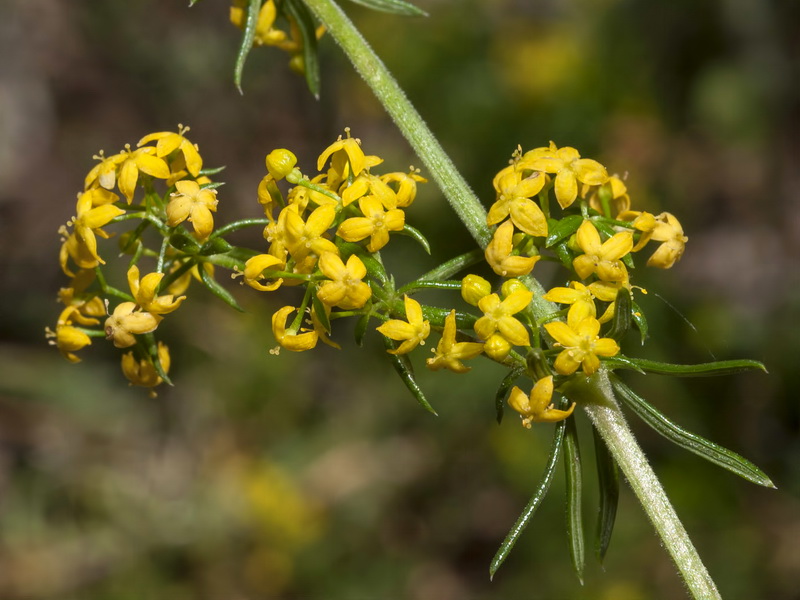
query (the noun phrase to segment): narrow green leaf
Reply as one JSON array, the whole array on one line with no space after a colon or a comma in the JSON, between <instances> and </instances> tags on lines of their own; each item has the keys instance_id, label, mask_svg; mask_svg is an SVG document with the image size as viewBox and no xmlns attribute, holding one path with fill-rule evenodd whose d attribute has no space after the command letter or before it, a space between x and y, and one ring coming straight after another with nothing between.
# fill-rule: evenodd
<instances>
[{"instance_id":1,"label":"narrow green leaf","mask_svg":"<svg viewBox=\"0 0 800 600\"><path fill-rule=\"evenodd\" d=\"M425 11L403 0L351 0L353 3L378 11L406 16L429 16Z\"/></svg>"},{"instance_id":2,"label":"narrow green leaf","mask_svg":"<svg viewBox=\"0 0 800 600\"><path fill-rule=\"evenodd\" d=\"M419 277L417 281L426 281L447 280L468 267L483 261L484 257L484 251L480 249L476 249L455 257Z\"/></svg>"},{"instance_id":3,"label":"narrow green leaf","mask_svg":"<svg viewBox=\"0 0 800 600\"><path fill-rule=\"evenodd\" d=\"M167 385L173 386L173 383L164 369L162 364L158 355L158 346L155 337L152 333L141 335L141 341L144 347L144 351L150 359L157 373ZM142 352L142 346L139 345L138 352Z\"/></svg>"},{"instance_id":4,"label":"narrow green leaf","mask_svg":"<svg viewBox=\"0 0 800 600\"><path fill-rule=\"evenodd\" d=\"M359 318L356 324L354 331L354 336L356 344L360 347L362 347L364 338L366 334L370 317L369 314L365 314Z\"/></svg>"},{"instance_id":5,"label":"narrow green leaf","mask_svg":"<svg viewBox=\"0 0 800 600\"><path fill-rule=\"evenodd\" d=\"M573 258L571 253L569 250L567 241L563 241L555 245L553 249L556 255L561 262L564 267L571 270L572 268Z\"/></svg>"},{"instance_id":6,"label":"narrow green leaf","mask_svg":"<svg viewBox=\"0 0 800 600\"><path fill-rule=\"evenodd\" d=\"M452 309L423 305L422 307L423 317L428 320L434 325L443 327L446 318L450 313ZM456 323L458 329L464 329L471 330L478 318L471 314L460 311L456 311Z\"/></svg>"},{"instance_id":7,"label":"narrow green leaf","mask_svg":"<svg viewBox=\"0 0 800 600\"><path fill-rule=\"evenodd\" d=\"M549 248L561 241L569 237L576 232L584 220L582 215L571 215L558 220L552 219L548 221L548 235L545 241L545 247Z\"/></svg>"},{"instance_id":8,"label":"narrow green leaf","mask_svg":"<svg viewBox=\"0 0 800 600\"><path fill-rule=\"evenodd\" d=\"M198 267L198 272L200 275L201 281L213 294L217 296L229 305L240 312L244 312L244 309L241 308L233 296L224 288L210 275L208 273L201 263Z\"/></svg>"},{"instance_id":9,"label":"narrow green leaf","mask_svg":"<svg viewBox=\"0 0 800 600\"><path fill-rule=\"evenodd\" d=\"M199 255L208 256L229 253L234 247L221 237L216 237L207 241L200 250Z\"/></svg>"},{"instance_id":10,"label":"narrow green leaf","mask_svg":"<svg viewBox=\"0 0 800 600\"><path fill-rule=\"evenodd\" d=\"M645 359L631 358L620 355L607 359L608 366L634 369L640 372L687 377L718 376L728 375L746 371L758 370L766 373L767 371L763 363L753 360L743 359L694 364L675 364L659 362Z\"/></svg>"},{"instance_id":11,"label":"narrow green leaf","mask_svg":"<svg viewBox=\"0 0 800 600\"><path fill-rule=\"evenodd\" d=\"M197 254L201 248L194 238L182 232L177 232L169 237L169 244L176 249L186 254L191 255Z\"/></svg>"},{"instance_id":12,"label":"narrow green leaf","mask_svg":"<svg viewBox=\"0 0 800 600\"><path fill-rule=\"evenodd\" d=\"M331 334L331 328L328 315L324 304L319 299L316 293L314 286L311 286L311 296L314 313L318 321L325 331L326 333Z\"/></svg>"},{"instance_id":13,"label":"narrow green leaf","mask_svg":"<svg viewBox=\"0 0 800 600\"><path fill-rule=\"evenodd\" d=\"M620 341L624 338L631 326L632 308L632 303L631 293L623 287L619 289L615 302L615 307L611 330L604 336Z\"/></svg>"},{"instance_id":14,"label":"narrow green leaf","mask_svg":"<svg viewBox=\"0 0 800 600\"><path fill-rule=\"evenodd\" d=\"M596 531L595 550L598 560L603 563L609 545L615 522L619 496L619 473L617 465L597 430L593 428L596 463L599 487L599 507Z\"/></svg>"},{"instance_id":15,"label":"narrow green leaf","mask_svg":"<svg viewBox=\"0 0 800 600\"><path fill-rule=\"evenodd\" d=\"M248 0L246 16L241 43L237 56L234 73L234 82L240 94L244 94L241 84L243 70L248 54L252 50L255 37L256 28L258 17L261 7L261 0Z\"/></svg>"},{"instance_id":16,"label":"narrow green leaf","mask_svg":"<svg viewBox=\"0 0 800 600\"><path fill-rule=\"evenodd\" d=\"M520 368L511 370L501 382L495 395L496 417L498 425L502 422L504 411L505 399L509 391L515 382L525 370Z\"/></svg>"},{"instance_id":17,"label":"narrow green leaf","mask_svg":"<svg viewBox=\"0 0 800 600\"><path fill-rule=\"evenodd\" d=\"M627 368L636 371L641 374L645 374L647 373L635 364L635 360L621 354L618 354L612 357L601 359L605 366L612 370L620 368Z\"/></svg>"},{"instance_id":18,"label":"narrow green leaf","mask_svg":"<svg viewBox=\"0 0 800 600\"><path fill-rule=\"evenodd\" d=\"M225 182L211 182L209 183L205 183L199 186L201 190L202 189L216 189L225 185Z\"/></svg>"},{"instance_id":19,"label":"narrow green leaf","mask_svg":"<svg viewBox=\"0 0 800 600\"><path fill-rule=\"evenodd\" d=\"M768 476L755 465L743 457L698 435L688 431L673 422L634 392L617 377L611 376L611 382L620 399L646 423L661 435L683 448L690 451L715 464L759 485L774 488L775 486Z\"/></svg>"},{"instance_id":20,"label":"narrow green leaf","mask_svg":"<svg viewBox=\"0 0 800 600\"><path fill-rule=\"evenodd\" d=\"M492 560L490 567L490 578L493 578L499 568L505 560L549 490L551 484L553 480L563 444L566 421L561 421L555 425L555 430L552 444L544 472L531 498L520 516L502 543L498 551Z\"/></svg>"},{"instance_id":21,"label":"narrow green leaf","mask_svg":"<svg viewBox=\"0 0 800 600\"><path fill-rule=\"evenodd\" d=\"M430 246L428 241L419 230L407 224L403 226L403 230L399 232L401 234L411 238L421 245L428 255L431 255Z\"/></svg>"},{"instance_id":22,"label":"narrow green leaf","mask_svg":"<svg viewBox=\"0 0 800 600\"><path fill-rule=\"evenodd\" d=\"M413 367L407 355L396 355L387 353L394 368L403 382L422 407L435 416L439 415L426 399L421 389L417 383L413 371ZM388 338L383 336L385 346L387 350L394 349L394 343Z\"/></svg>"},{"instance_id":23,"label":"narrow green leaf","mask_svg":"<svg viewBox=\"0 0 800 600\"><path fill-rule=\"evenodd\" d=\"M632 300L631 302L632 310L632 318L634 322L639 330L642 343L643 345L648 336L648 330L649 332L647 321L642 310L636 302Z\"/></svg>"},{"instance_id":24,"label":"narrow green leaf","mask_svg":"<svg viewBox=\"0 0 800 600\"><path fill-rule=\"evenodd\" d=\"M566 529L572 565L581 584L583 586L584 550L584 532L582 518L582 475L580 453L576 423L575 418L567 418L564 442L564 460L566 479L566 504L567 508L566 517Z\"/></svg>"},{"instance_id":25,"label":"narrow green leaf","mask_svg":"<svg viewBox=\"0 0 800 600\"><path fill-rule=\"evenodd\" d=\"M298 27L303 43L303 62L305 79L309 90L317 100L320 96L320 73L317 48L316 25L313 17L309 10L302 1L294 0L287 0L284 5L288 13L292 16Z\"/></svg>"},{"instance_id":26,"label":"narrow green leaf","mask_svg":"<svg viewBox=\"0 0 800 600\"><path fill-rule=\"evenodd\" d=\"M223 171L227 166L219 166L221 167L206 168L200 170L199 175L204 176L211 176L219 173Z\"/></svg>"}]
</instances>

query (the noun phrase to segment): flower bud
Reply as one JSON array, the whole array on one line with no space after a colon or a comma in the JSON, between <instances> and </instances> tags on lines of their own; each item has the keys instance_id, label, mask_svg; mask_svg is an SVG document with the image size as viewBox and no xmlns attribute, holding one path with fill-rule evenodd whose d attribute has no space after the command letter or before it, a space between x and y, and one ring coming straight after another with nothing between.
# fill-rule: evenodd
<instances>
[{"instance_id":1,"label":"flower bud","mask_svg":"<svg viewBox=\"0 0 800 600\"><path fill-rule=\"evenodd\" d=\"M485 279L477 275L469 274L462 281L461 291L462 297L465 301L471 305L476 306L481 299L491 293L491 284Z\"/></svg>"},{"instance_id":2,"label":"flower bud","mask_svg":"<svg viewBox=\"0 0 800 600\"><path fill-rule=\"evenodd\" d=\"M518 279L509 279L504 282L501 288L501 297L506 298L511 294L517 290L528 291L528 288Z\"/></svg>"},{"instance_id":3,"label":"flower bud","mask_svg":"<svg viewBox=\"0 0 800 600\"><path fill-rule=\"evenodd\" d=\"M276 180L280 180L287 176L294 168L297 162L296 156L290 151L286 149L275 149L266 156L266 167L271 176Z\"/></svg>"},{"instance_id":4,"label":"flower bud","mask_svg":"<svg viewBox=\"0 0 800 600\"><path fill-rule=\"evenodd\" d=\"M511 343L502 336L498 334L492 334L484 345L484 353L492 359L496 361L501 361L505 359L511 351L512 347Z\"/></svg>"}]
</instances>

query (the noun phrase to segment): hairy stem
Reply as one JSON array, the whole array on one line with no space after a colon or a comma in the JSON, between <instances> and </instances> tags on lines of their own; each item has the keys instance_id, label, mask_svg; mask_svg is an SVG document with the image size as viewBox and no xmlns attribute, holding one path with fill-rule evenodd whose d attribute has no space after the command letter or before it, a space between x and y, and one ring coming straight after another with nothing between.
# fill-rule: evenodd
<instances>
[{"instance_id":1,"label":"hairy stem","mask_svg":"<svg viewBox=\"0 0 800 600\"><path fill-rule=\"evenodd\" d=\"M712 600L721 598L715 585L666 495L664 490L632 433L615 399L607 374L602 370L590 378L574 380L564 391L567 396L581 404L624 474L679 570L694 599Z\"/></svg>"},{"instance_id":2,"label":"hairy stem","mask_svg":"<svg viewBox=\"0 0 800 600\"><path fill-rule=\"evenodd\" d=\"M425 123L388 70L346 15L332 0L303 0L327 28L328 32L341 47L358 72L373 91L438 184L450 204L477 243L484 249L492 237L486 224L486 213L484 208Z\"/></svg>"}]
</instances>

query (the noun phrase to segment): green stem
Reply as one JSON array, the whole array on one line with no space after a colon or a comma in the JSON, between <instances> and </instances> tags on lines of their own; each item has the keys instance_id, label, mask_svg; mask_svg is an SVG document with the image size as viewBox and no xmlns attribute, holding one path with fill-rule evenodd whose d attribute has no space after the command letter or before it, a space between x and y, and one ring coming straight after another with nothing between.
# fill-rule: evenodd
<instances>
[{"instance_id":1,"label":"green stem","mask_svg":"<svg viewBox=\"0 0 800 600\"><path fill-rule=\"evenodd\" d=\"M438 184L452 207L478 244L484 249L492 237L486 223L486 213L484 208L425 123L388 70L343 11L331 0L303 0L325 27L330 34L341 47L356 69L373 91Z\"/></svg>"},{"instance_id":2,"label":"green stem","mask_svg":"<svg viewBox=\"0 0 800 600\"><path fill-rule=\"evenodd\" d=\"M711 600L722 598L666 495L664 490L633 435L616 401L606 371L600 371L591 378L574 377L563 392L567 397L581 404L624 474L679 570L694 599Z\"/></svg>"}]
</instances>

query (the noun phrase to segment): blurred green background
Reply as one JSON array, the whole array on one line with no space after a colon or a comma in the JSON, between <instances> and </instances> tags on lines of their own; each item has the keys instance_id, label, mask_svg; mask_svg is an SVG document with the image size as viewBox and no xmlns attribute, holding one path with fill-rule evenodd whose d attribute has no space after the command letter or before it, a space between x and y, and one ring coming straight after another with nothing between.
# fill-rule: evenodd
<instances>
[{"instance_id":1,"label":"blurred green background","mask_svg":"<svg viewBox=\"0 0 800 600\"><path fill-rule=\"evenodd\" d=\"M513 416L496 425L492 397L503 372L481 363L467 376L420 372L420 380L441 418L422 412L394 375L374 337L360 350L340 325L341 352L324 346L302 355L271 356L270 312L293 299L292 290L271 296L231 286L248 313L237 314L198 289L162 329L172 349L174 387L152 400L123 381L116 351L99 341L82 353L83 363L71 366L46 344L42 330L58 318L55 294L65 281L57 263L58 227L74 213L74 200L99 148L111 153L149 133L188 123L208 165L225 165L217 222L259 215L255 192L268 150L291 147L306 169L346 125L394 171L419 162L329 38L321 41L323 100L313 100L278 49L257 49L247 62L243 97L231 85L239 33L228 21L226 1L204 0L190 10L183 1L2 0L0 43L0 599L394 599L671 599L685 596L679 578L632 495L624 485L614 538L603 568L589 555L583 588L571 572L565 538L562 476L493 583L488 580L488 563L533 490L543 466L552 427L524 430ZM800 183L797 3L760 0L655 3L645 0L419 0L429 19L402 19L346 6L486 204L492 201L491 178L520 143L526 150L555 140L626 174L634 203L653 212L668 210L679 216L690 239L684 259L669 271L637 271L634 281L651 292L643 301L653 336L643 349L630 337L627 352L677 362L748 357L764 361L771 373L706 380L629 377L633 386L676 421L748 457L766 470L780 489L761 489L679 450L634 420L636 433L725 598L800 599L800 450L798 390L800 386ZM442 258L470 248L470 242L432 183L424 187L409 214ZM397 239L385 256L402 281L435 265L410 239ZM586 532L593 532L597 497L590 431L582 417ZM237 238L241 244L263 245L257 232ZM559 282L542 270L546 286Z\"/></svg>"}]
</instances>

